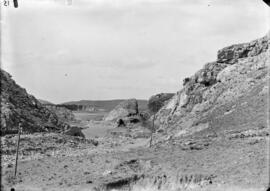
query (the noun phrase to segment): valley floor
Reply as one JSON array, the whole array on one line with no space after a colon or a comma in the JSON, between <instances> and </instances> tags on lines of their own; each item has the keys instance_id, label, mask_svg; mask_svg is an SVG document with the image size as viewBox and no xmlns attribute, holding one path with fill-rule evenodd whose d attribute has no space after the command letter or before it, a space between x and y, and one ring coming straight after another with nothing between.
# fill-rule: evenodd
<instances>
[{"instance_id":1,"label":"valley floor","mask_svg":"<svg viewBox=\"0 0 270 191\"><path fill-rule=\"evenodd\" d=\"M113 136L96 137L95 139L91 136L86 140L55 133L43 134L23 135L22 138L17 178L13 178L16 141L16 136L6 136L2 138L3 153L2 158L2 190L9 190L13 187L17 190L119 190L240 190L265 190L269 179L267 165L267 143L269 143L269 133L258 133L247 135L240 132L220 137L188 137L184 139L168 140L149 148L149 138L133 138L119 135Z\"/></svg>"}]
</instances>

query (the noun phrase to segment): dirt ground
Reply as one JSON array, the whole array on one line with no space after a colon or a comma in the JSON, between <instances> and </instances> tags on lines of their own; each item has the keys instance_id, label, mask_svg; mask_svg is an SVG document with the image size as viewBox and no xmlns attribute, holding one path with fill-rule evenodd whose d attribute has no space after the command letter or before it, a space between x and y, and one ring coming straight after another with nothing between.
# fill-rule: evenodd
<instances>
[{"instance_id":1,"label":"dirt ground","mask_svg":"<svg viewBox=\"0 0 270 191\"><path fill-rule=\"evenodd\" d=\"M149 148L149 137L134 138L127 136L129 132L122 129L115 129L103 134L95 136L91 135L91 127L85 130L87 140L55 133L26 135L22 136L19 159L17 177L14 179L15 150L17 137L9 135L1 139L2 151L2 190L9 190L13 187L17 190L132 190L229 190L265 190L269 179L267 164L267 142L269 142L269 133L264 129L259 131L233 132L221 137L214 137L208 136L200 137L196 136L173 140L169 139ZM107 124L102 128L110 129ZM102 123L96 123L100 129Z\"/></svg>"}]
</instances>

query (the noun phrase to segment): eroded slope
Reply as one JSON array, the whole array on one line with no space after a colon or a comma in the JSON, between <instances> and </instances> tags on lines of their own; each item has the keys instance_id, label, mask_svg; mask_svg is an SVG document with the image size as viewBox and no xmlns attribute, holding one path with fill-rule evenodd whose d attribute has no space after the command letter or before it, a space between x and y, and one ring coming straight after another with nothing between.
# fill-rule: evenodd
<instances>
[{"instance_id":1,"label":"eroded slope","mask_svg":"<svg viewBox=\"0 0 270 191\"><path fill-rule=\"evenodd\" d=\"M21 123L23 127L23 132L28 133L44 131L54 131L61 130L66 124L60 121L59 120L55 113L51 111L45 107L33 96L28 94L25 89L21 87L12 79L10 74L1 69L1 129L1 133L4 134L17 132L18 128L18 124Z\"/></svg>"},{"instance_id":2,"label":"eroded slope","mask_svg":"<svg viewBox=\"0 0 270 191\"><path fill-rule=\"evenodd\" d=\"M229 46L219 51L215 62L208 63L194 75L184 80L184 87L172 98L170 102L161 109L157 115L157 122L162 133L156 137L173 136L179 136L191 134L199 130L201 134L209 130L221 133L225 131L245 129L260 127L266 127L267 111L268 83L269 79L268 68L270 61L270 52L269 48L270 40L270 32L266 37L247 43Z\"/></svg>"}]
</instances>

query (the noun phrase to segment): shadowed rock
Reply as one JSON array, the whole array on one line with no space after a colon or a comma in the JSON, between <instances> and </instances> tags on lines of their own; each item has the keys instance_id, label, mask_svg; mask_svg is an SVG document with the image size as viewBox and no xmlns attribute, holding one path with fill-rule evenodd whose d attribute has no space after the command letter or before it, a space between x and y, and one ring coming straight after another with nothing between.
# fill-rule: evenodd
<instances>
[{"instance_id":1,"label":"shadowed rock","mask_svg":"<svg viewBox=\"0 0 270 191\"><path fill-rule=\"evenodd\" d=\"M72 126L74 127L71 127L64 132L64 134L72 136L77 136L85 138L85 136L82 132L80 128L78 127Z\"/></svg>"}]
</instances>

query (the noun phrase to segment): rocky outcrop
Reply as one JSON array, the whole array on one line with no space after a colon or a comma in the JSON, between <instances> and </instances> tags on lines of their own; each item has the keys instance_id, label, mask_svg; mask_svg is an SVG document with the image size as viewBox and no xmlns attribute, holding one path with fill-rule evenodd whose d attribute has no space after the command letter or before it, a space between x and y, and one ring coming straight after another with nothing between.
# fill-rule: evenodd
<instances>
[{"instance_id":1,"label":"rocky outcrop","mask_svg":"<svg viewBox=\"0 0 270 191\"><path fill-rule=\"evenodd\" d=\"M258 40L253 41L249 43L246 43L234 45L224 48L218 51L217 62L221 63L232 64L236 63L238 59L257 56L262 53L267 51L269 48L269 36L266 35L266 36Z\"/></svg>"},{"instance_id":2,"label":"rocky outcrop","mask_svg":"<svg viewBox=\"0 0 270 191\"><path fill-rule=\"evenodd\" d=\"M46 109L47 108L56 114L60 121L65 122L71 122L76 120L75 117L75 116L72 112L72 111L64 107L60 107L56 105L45 105Z\"/></svg>"},{"instance_id":3,"label":"rocky outcrop","mask_svg":"<svg viewBox=\"0 0 270 191\"><path fill-rule=\"evenodd\" d=\"M138 113L138 104L136 99L129 99L122 102L118 105L106 116L105 116L104 120L107 121L117 121L118 119L127 117L137 115Z\"/></svg>"},{"instance_id":4,"label":"rocky outcrop","mask_svg":"<svg viewBox=\"0 0 270 191\"><path fill-rule=\"evenodd\" d=\"M229 46L218 51L217 60L213 62L208 63L200 70L192 76L184 79L183 87L157 114L156 126L161 129L165 130L164 136L183 136L198 132L202 133L211 130L221 133L226 129L247 129L262 126L266 127L267 109L267 94L269 90L267 81L269 81L268 66L270 62L270 33L263 38L247 43ZM157 134L157 137L162 137L162 135Z\"/></svg>"},{"instance_id":5,"label":"rocky outcrop","mask_svg":"<svg viewBox=\"0 0 270 191\"><path fill-rule=\"evenodd\" d=\"M12 81L11 75L1 69L1 130L1 134L4 134L17 132L19 123L23 124L22 125L23 132L28 133L38 132L43 131L59 131L63 129L67 125L61 122L58 118L56 114L45 107L33 96L28 94L25 89L21 88L13 79Z\"/></svg>"},{"instance_id":6,"label":"rocky outcrop","mask_svg":"<svg viewBox=\"0 0 270 191\"><path fill-rule=\"evenodd\" d=\"M157 102L161 104L162 105L166 105L166 103L175 95L172 93L159 93L161 94L157 94L150 97L148 103L149 105L149 101L150 103L153 99L155 103L156 102Z\"/></svg>"}]
</instances>

